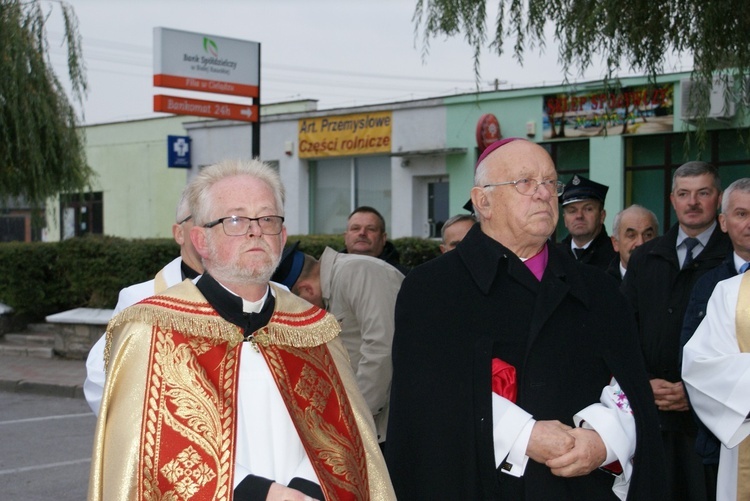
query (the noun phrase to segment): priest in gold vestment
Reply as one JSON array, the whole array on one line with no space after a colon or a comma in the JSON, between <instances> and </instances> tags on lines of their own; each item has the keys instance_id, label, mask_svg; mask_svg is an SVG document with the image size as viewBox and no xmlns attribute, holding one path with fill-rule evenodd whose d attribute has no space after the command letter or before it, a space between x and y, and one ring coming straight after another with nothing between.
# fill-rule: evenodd
<instances>
[{"instance_id":1,"label":"priest in gold vestment","mask_svg":"<svg viewBox=\"0 0 750 501\"><path fill-rule=\"evenodd\" d=\"M258 161L224 162L206 168L191 182L189 200L195 224L190 236L207 272L194 283L188 280L122 311L108 325L105 353L107 376L95 437L89 492L89 500L234 500L277 499L377 500L396 499L374 433L374 423L354 378L334 317L268 281L278 264L287 235L283 222L283 188L276 171Z\"/></svg>"}]
</instances>

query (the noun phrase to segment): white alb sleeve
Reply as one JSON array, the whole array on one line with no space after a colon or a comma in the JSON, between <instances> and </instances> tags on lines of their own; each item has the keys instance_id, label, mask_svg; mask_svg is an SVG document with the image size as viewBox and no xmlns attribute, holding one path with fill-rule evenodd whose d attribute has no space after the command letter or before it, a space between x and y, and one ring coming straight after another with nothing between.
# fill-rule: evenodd
<instances>
[{"instance_id":1,"label":"white alb sleeve","mask_svg":"<svg viewBox=\"0 0 750 501\"><path fill-rule=\"evenodd\" d=\"M618 460L622 469L622 474L616 476L613 488L614 493L622 500L626 498L630 480L633 471L632 460L635 453L636 435L636 428L632 410L627 397L613 377L609 385L603 388L599 403L592 404L579 412L574 416L574 422L576 426L594 430L599 434L607 450L607 456L602 467Z\"/></svg>"}]
</instances>

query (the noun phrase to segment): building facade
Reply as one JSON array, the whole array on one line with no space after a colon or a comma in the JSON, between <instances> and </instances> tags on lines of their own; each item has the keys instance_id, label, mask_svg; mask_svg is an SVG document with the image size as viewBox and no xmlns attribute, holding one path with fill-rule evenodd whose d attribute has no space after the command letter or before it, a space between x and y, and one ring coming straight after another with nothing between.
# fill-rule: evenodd
<instances>
[{"instance_id":1,"label":"building facade","mask_svg":"<svg viewBox=\"0 0 750 501\"><path fill-rule=\"evenodd\" d=\"M661 75L651 86L645 78L624 78L620 86L609 88L601 82L476 93L407 102L317 111L313 100L261 107L260 158L278 169L287 191L286 222L289 234L342 234L348 214L359 205L371 205L385 216L389 237L438 238L442 222L461 211L471 189L484 117L491 116L499 123L498 137L524 137L543 145L552 155L564 183L577 173L610 187L606 204L609 222L620 209L636 202L656 212L663 230L676 221L669 202L672 171L682 163L698 158L694 137L687 135L694 122L687 103L690 84L688 73ZM128 238L170 237L175 207L184 184L202 167L222 159L251 156L252 125L244 122L169 117L86 127L88 161L97 174L93 192L82 196L66 195L48 206L46 240L58 240L87 231ZM708 119L707 147L702 158L718 166L724 186L750 172L747 121L738 107L724 102L720 87ZM186 169L167 168L167 135L188 136L193 166ZM561 222L557 237L566 236Z\"/></svg>"}]
</instances>

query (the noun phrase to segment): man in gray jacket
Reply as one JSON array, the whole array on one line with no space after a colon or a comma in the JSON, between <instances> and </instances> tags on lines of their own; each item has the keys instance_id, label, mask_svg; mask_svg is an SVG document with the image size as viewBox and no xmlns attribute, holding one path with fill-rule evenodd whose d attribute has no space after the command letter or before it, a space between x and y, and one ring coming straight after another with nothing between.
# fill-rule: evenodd
<instances>
[{"instance_id":1,"label":"man in gray jacket","mask_svg":"<svg viewBox=\"0 0 750 501\"><path fill-rule=\"evenodd\" d=\"M327 246L319 260L298 250L298 243L285 250L282 260L272 280L288 287L292 292L313 304L327 310L337 318L342 328L340 336L348 352L358 385L374 417L380 445L386 440L388 405L392 373L391 348L394 329L395 303L404 275L394 267L382 260L368 256L339 253Z\"/></svg>"}]
</instances>

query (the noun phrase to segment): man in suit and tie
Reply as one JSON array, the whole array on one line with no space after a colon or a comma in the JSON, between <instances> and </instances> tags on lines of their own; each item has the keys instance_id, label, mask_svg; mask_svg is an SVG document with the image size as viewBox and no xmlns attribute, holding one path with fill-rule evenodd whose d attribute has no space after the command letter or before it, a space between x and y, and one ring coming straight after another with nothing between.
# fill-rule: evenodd
<instances>
[{"instance_id":1,"label":"man in suit and tie","mask_svg":"<svg viewBox=\"0 0 750 501\"><path fill-rule=\"evenodd\" d=\"M640 342L660 419L662 438L666 454L667 479L671 492L669 500L703 501L707 499L706 477L701 459L695 451L696 425L691 415L681 376L680 357L680 335L691 292L699 278L720 264L732 250L730 238L718 227L717 213L722 200L721 183L717 169L713 165L699 161L690 161L681 166L674 172L670 197L678 222L662 236L640 245L631 256L621 289L629 299L637 318Z\"/></svg>"}]
</instances>

